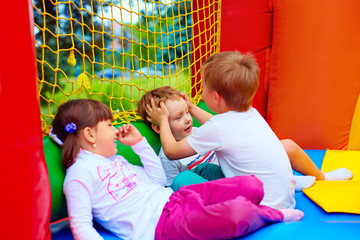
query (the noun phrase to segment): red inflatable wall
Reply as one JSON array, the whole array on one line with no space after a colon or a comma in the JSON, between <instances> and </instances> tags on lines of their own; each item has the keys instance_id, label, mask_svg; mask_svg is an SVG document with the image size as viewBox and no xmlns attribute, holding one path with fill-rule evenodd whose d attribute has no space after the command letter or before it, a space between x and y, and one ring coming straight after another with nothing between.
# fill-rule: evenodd
<instances>
[{"instance_id":1,"label":"red inflatable wall","mask_svg":"<svg viewBox=\"0 0 360 240\"><path fill-rule=\"evenodd\" d=\"M255 97L253 106L265 117L266 113L267 97L268 85L269 65L272 35L272 8L268 0L229 0L225 1L222 1L221 12L221 36L220 51L230 51L237 50L241 52L252 52L256 58L261 70L260 74L260 84L259 89Z\"/></svg>"},{"instance_id":2,"label":"red inflatable wall","mask_svg":"<svg viewBox=\"0 0 360 240\"><path fill-rule=\"evenodd\" d=\"M37 91L37 86L34 37L33 28L32 2L28 0L19 2L7 1L2 1L1 8L3 9L0 21L0 46L1 50L0 67L0 104L1 114L0 125L1 133L0 140L1 172L0 176L1 182L1 196L0 200L1 212L1 224L0 239L50 239L49 223L50 219L51 197L50 186L43 154L39 102Z\"/></svg>"}]
</instances>

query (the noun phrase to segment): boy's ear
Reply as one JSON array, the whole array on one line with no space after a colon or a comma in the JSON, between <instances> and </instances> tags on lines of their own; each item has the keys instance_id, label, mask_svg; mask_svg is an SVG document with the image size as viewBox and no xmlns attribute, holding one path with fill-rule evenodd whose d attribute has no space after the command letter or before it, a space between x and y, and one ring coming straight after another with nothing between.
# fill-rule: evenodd
<instances>
[{"instance_id":1,"label":"boy's ear","mask_svg":"<svg viewBox=\"0 0 360 240\"><path fill-rule=\"evenodd\" d=\"M91 127L86 127L85 129L84 127L83 134L82 132L84 139L85 137L85 140L92 144L94 144L96 139L96 134L94 130L95 129L89 128Z\"/></svg>"},{"instance_id":2,"label":"boy's ear","mask_svg":"<svg viewBox=\"0 0 360 240\"><path fill-rule=\"evenodd\" d=\"M219 104L222 99L221 95L216 91L213 91L215 102Z\"/></svg>"},{"instance_id":3,"label":"boy's ear","mask_svg":"<svg viewBox=\"0 0 360 240\"><path fill-rule=\"evenodd\" d=\"M151 124L152 129L158 134L160 134L160 127L154 124Z\"/></svg>"},{"instance_id":4,"label":"boy's ear","mask_svg":"<svg viewBox=\"0 0 360 240\"><path fill-rule=\"evenodd\" d=\"M226 102L225 102L223 97L216 91L214 91L213 95L218 109L222 109L227 108L227 106Z\"/></svg>"}]
</instances>

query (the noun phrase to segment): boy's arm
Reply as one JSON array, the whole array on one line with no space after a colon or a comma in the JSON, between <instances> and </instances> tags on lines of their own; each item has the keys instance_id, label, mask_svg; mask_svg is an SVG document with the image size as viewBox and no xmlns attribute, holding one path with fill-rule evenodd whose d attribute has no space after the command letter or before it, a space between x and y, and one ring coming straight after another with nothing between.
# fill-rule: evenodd
<instances>
[{"instance_id":1,"label":"boy's arm","mask_svg":"<svg viewBox=\"0 0 360 240\"><path fill-rule=\"evenodd\" d=\"M200 108L192 103L189 98L185 93L181 93L181 94L183 98L186 102L188 106L189 110L189 113L198 121L202 124L203 124L211 119L213 116L212 114Z\"/></svg>"},{"instance_id":2,"label":"boy's arm","mask_svg":"<svg viewBox=\"0 0 360 240\"><path fill-rule=\"evenodd\" d=\"M208 112L193 104L192 104L191 108L189 105L189 111L192 116L198 121L202 124L203 124L211 119L213 116L212 114Z\"/></svg>"},{"instance_id":3,"label":"boy's arm","mask_svg":"<svg viewBox=\"0 0 360 240\"><path fill-rule=\"evenodd\" d=\"M171 131L168 120L169 113L164 103L162 101L160 104L160 108L156 107L153 99L151 99L151 106L147 105L147 113L150 121L156 125L160 126L160 136L161 142L165 155L170 159L178 159L194 155L196 153L188 143L186 138L179 141L176 141Z\"/></svg>"}]
</instances>

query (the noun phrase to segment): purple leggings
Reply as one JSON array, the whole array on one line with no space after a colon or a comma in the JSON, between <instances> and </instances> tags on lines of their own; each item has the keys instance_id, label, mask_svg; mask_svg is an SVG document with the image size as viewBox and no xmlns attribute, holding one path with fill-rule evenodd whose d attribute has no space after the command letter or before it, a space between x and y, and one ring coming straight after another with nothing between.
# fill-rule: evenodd
<instances>
[{"instance_id":1,"label":"purple leggings","mask_svg":"<svg viewBox=\"0 0 360 240\"><path fill-rule=\"evenodd\" d=\"M259 205L264 195L262 182L254 176L237 176L230 178L224 178L212 181L191 185L181 187L178 191L172 194L169 201L165 206L156 228L155 237L156 240L169 239L230 239L236 237L245 235L258 229L267 224L283 221L283 215L281 211L263 205Z\"/></svg>"}]
</instances>

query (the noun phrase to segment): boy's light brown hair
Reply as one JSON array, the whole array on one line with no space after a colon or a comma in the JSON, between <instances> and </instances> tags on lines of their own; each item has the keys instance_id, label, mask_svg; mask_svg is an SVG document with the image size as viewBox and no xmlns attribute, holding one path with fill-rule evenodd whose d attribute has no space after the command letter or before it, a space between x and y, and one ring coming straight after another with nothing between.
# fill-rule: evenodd
<instances>
[{"instance_id":1,"label":"boy's light brown hair","mask_svg":"<svg viewBox=\"0 0 360 240\"><path fill-rule=\"evenodd\" d=\"M142 96L138 103L137 110L138 113L146 124L151 127L152 123L148 121L148 115L146 111L146 104L151 105L151 97L153 98L156 105L156 106L160 107L160 102L164 102L169 99L178 99L182 98L181 93L178 91L174 89L169 86L163 86L165 87L160 87L147 92L147 93Z\"/></svg>"},{"instance_id":2,"label":"boy's light brown hair","mask_svg":"<svg viewBox=\"0 0 360 240\"><path fill-rule=\"evenodd\" d=\"M224 100L228 107L230 107L238 111L246 111L251 107L253 99L259 86L259 67L255 59L251 53L242 54L237 51L228 51L215 54L209 57L204 63L201 68L202 81L205 81L208 87L212 90L216 91Z\"/></svg>"}]
</instances>

